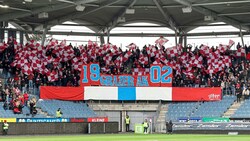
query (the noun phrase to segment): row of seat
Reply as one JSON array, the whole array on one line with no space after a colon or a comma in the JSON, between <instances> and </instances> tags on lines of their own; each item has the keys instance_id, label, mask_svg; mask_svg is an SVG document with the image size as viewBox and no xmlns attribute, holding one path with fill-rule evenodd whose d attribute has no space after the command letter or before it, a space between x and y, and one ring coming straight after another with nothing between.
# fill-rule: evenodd
<instances>
[{"instance_id":1,"label":"row of seat","mask_svg":"<svg viewBox=\"0 0 250 141\"><path fill-rule=\"evenodd\" d=\"M232 118L250 118L250 99L246 99L244 102L236 111L232 116Z\"/></svg>"},{"instance_id":2,"label":"row of seat","mask_svg":"<svg viewBox=\"0 0 250 141\"><path fill-rule=\"evenodd\" d=\"M66 118L80 118L95 117L96 115L94 111L87 106L87 104L80 102L76 103L76 102L67 101L53 100L41 100L37 102L37 107L39 107L43 110L41 111L47 112L50 117L56 117L56 111L60 108L63 114L63 117Z\"/></svg>"},{"instance_id":3,"label":"row of seat","mask_svg":"<svg viewBox=\"0 0 250 141\"><path fill-rule=\"evenodd\" d=\"M224 113L233 103L236 99L236 96L223 96L223 98L221 101L207 102L181 102L173 103L169 104L168 108L168 112L166 114L166 120L178 121L178 118L189 117L221 117Z\"/></svg>"}]
</instances>

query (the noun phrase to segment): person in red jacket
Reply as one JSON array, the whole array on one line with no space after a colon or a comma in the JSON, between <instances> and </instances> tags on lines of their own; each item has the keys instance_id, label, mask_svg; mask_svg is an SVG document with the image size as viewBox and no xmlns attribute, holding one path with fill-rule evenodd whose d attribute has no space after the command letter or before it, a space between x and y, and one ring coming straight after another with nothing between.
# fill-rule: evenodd
<instances>
[{"instance_id":1,"label":"person in red jacket","mask_svg":"<svg viewBox=\"0 0 250 141\"><path fill-rule=\"evenodd\" d=\"M23 94L25 106L27 106L27 103L29 99L29 96L27 92L26 92Z\"/></svg>"}]
</instances>

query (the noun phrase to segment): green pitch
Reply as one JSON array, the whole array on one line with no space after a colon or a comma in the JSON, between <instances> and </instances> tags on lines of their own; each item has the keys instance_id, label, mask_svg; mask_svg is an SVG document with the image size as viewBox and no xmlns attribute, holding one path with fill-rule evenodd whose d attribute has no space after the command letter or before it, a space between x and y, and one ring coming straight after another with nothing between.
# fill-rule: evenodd
<instances>
[{"instance_id":1,"label":"green pitch","mask_svg":"<svg viewBox=\"0 0 250 141\"><path fill-rule=\"evenodd\" d=\"M190 135L192 134L186 135L177 135L155 134L145 135L125 134L110 134L106 135L67 135L37 136L5 136L7 137L0 136L0 141L250 141L250 136L246 135L239 135L235 136L229 135Z\"/></svg>"}]
</instances>

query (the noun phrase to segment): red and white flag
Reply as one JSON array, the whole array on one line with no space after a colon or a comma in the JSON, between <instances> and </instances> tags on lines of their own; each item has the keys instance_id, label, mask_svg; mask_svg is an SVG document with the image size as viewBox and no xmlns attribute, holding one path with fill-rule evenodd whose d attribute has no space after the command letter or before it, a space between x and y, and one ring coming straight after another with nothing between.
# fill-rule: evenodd
<instances>
[{"instance_id":1,"label":"red and white flag","mask_svg":"<svg viewBox=\"0 0 250 141\"><path fill-rule=\"evenodd\" d=\"M132 75L140 75L138 76L144 75L148 75L150 71L150 69L148 68L136 68L132 69Z\"/></svg>"},{"instance_id":2,"label":"red and white flag","mask_svg":"<svg viewBox=\"0 0 250 141\"><path fill-rule=\"evenodd\" d=\"M22 71L24 74L29 75L33 73L33 68L32 68L30 63L26 62L23 66Z\"/></svg>"},{"instance_id":3,"label":"red and white flag","mask_svg":"<svg viewBox=\"0 0 250 141\"><path fill-rule=\"evenodd\" d=\"M132 43L127 46L125 47L129 48L130 51L136 51L136 50L138 47L136 44Z\"/></svg>"},{"instance_id":4,"label":"red and white flag","mask_svg":"<svg viewBox=\"0 0 250 141\"><path fill-rule=\"evenodd\" d=\"M123 63L123 55L122 54L118 56L114 62L117 67L117 68L121 68Z\"/></svg>"},{"instance_id":5,"label":"red and white flag","mask_svg":"<svg viewBox=\"0 0 250 141\"><path fill-rule=\"evenodd\" d=\"M48 77L48 81L51 82L57 81L59 77L58 72L55 70L50 71L52 72L48 72L47 77Z\"/></svg>"},{"instance_id":6,"label":"red and white flag","mask_svg":"<svg viewBox=\"0 0 250 141\"><path fill-rule=\"evenodd\" d=\"M200 48L199 52L204 56L207 56L208 55L212 52L210 48L209 47L209 46L204 45Z\"/></svg>"},{"instance_id":7,"label":"red and white flag","mask_svg":"<svg viewBox=\"0 0 250 141\"><path fill-rule=\"evenodd\" d=\"M129 51L127 51L123 58L123 62L125 62L130 58L128 57L132 56L132 53L129 49Z\"/></svg>"},{"instance_id":8,"label":"red and white flag","mask_svg":"<svg viewBox=\"0 0 250 141\"><path fill-rule=\"evenodd\" d=\"M241 47L242 48L239 48L236 52L235 56L238 57L245 57L246 55L246 53L245 48Z\"/></svg>"},{"instance_id":9,"label":"red and white flag","mask_svg":"<svg viewBox=\"0 0 250 141\"><path fill-rule=\"evenodd\" d=\"M229 42L229 47L233 46L235 43L234 41L230 39Z\"/></svg>"},{"instance_id":10,"label":"red and white flag","mask_svg":"<svg viewBox=\"0 0 250 141\"><path fill-rule=\"evenodd\" d=\"M166 49L167 55L172 58L173 57L178 57L182 52L182 47L179 45L169 48Z\"/></svg>"},{"instance_id":11,"label":"red and white flag","mask_svg":"<svg viewBox=\"0 0 250 141\"><path fill-rule=\"evenodd\" d=\"M149 63L148 57L147 56L142 54L143 53L140 53L139 60L138 60L141 64L146 65Z\"/></svg>"},{"instance_id":12,"label":"red and white flag","mask_svg":"<svg viewBox=\"0 0 250 141\"><path fill-rule=\"evenodd\" d=\"M160 38L155 41L155 44L160 46L161 47L162 46L169 41L169 40L165 38L162 36Z\"/></svg>"},{"instance_id":13,"label":"red and white flag","mask_svg":"<svg viewBox=\"0 0 250 141\"><path fill-rule=\"evenodd\" d=\"M228 45L224 45L220 44L217 50L221 53L225 53L229 48L229 46Z\"/></svg>"},{"instance_id":14,"label":"red and white flag","mask_svg":"<svg viewBox=\"0 0 250 141\"><path fill-rule=\"evenodd\" d=\"M110 54L105 54L107 55L103 57L104 62L105 60L106 65L110 65L111 63L112 57L113 57L112 53L108 53Z\"/></svg>"},{"instance_id":15,"label":"red and white flag","mask_svg":"<svg viewBox=\"0 0 250 141\"><path fill-rule=\"evenodd\" d=\"M8 44L4 43L0 43L0 52L2 52L6 49L8 48Z\"/></svg>"}]
</instances>

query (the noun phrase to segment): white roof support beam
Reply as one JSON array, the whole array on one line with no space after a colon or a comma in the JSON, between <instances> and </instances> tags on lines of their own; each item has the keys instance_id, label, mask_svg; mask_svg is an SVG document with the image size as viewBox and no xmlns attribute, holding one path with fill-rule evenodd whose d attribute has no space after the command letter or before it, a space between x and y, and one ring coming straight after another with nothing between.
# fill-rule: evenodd
<instances>
[{"instance_id":1,"label":"white roof support beam","mask_svg":"<svg viewBox=\"0 0 250 141\"><path fill-rule=\"evenodd\" d=\"M14 12L6 14L0 15L0 21L6 21L15 19L20 18L26 17L31 15L35 15L40 13L43 12L49 12L58 10L74 6L75 4L64 3L62 4L57 4L43 7L35 9L29 12L22 11ZM86 3L96 1L98 0L76 0L72 2L77 3L83 4L84 2Z\"/></svg>"},{"instance_id":2,"label":"white roof support beam","mask_svg":"<svg viewBox=\"0 0 250 141\"><path fill-rule=\"evenodd\" d=\"M239 29L241 28L245 30L249 31L250 29L248 26L241 25L241 23L233 19L226 17L219 17L218 14L210 10L203 7L198 6L194 7L192 7L192 4L187 0L173 0L185 6L189 6L193 8L192 9L204 15L209 15L213 17L213 18L219 20L217 21L222 21L235 27Z\"/></svg>"},{"instance_id":3,"label":"white roof support beam","mask_svg":"<svg viewBox=\"0 0 250 141\"><path fill-rule=\"evenodd\" d=\"M99 0L80 0L76 1L64 0L56 0L56 1L70 4L74 5L83 4L94 2Z\"/></svg>"},{"instance_id":4,"label":"white roof support beam","mask_svg":"<svg viewBox=\"0 0 250 141\"><path fill-rule=\"evenodd\" d=\"M173 30L177 32L179 32L179 28L177 27L176 23L170 15L164 11L162 6L160 5L160 1L158 0L153 0L153 1L163 16L166 21L167 21L171 28Z\"/></svg>"},{"instance_id":5,"label":"white roof support beam","mask_svg":"<svg viewBox=\"0 0 250 141\"><path fill-rule=\"evenodd\" d=\"M102 29L98 32L102 32L106 33L104 32L110 32L115 26L116 28L116 26L118 23L118 18L124 16L126 13L126 9L133 7L133 6L136 2L138 0L131 0L128 2L128 6L125 7L120 10L110 21L107 25L107 26L106 30Z\"/></svg>"},{"instance_id":6,"label":"white roof support beam","mask_svg":"<svg viewBox=\"0 0 250 141\"><path fill-rule=\"evenodd\" d=\"M101 3L100 7L92 9L87 9L87 8L82 12L74 12L67 15L66 15L54 20L48 21L45 23L48 25L48 29L49 28L55 25L60 24L66 21L73 20L79 17L87 15L102 9L106 7L116 3L122 0L113 0L115 1L111 0L113 1L105 1L102 5ZM39 26L35 28L36 30Z\"/></svg>"}]
</instances>

